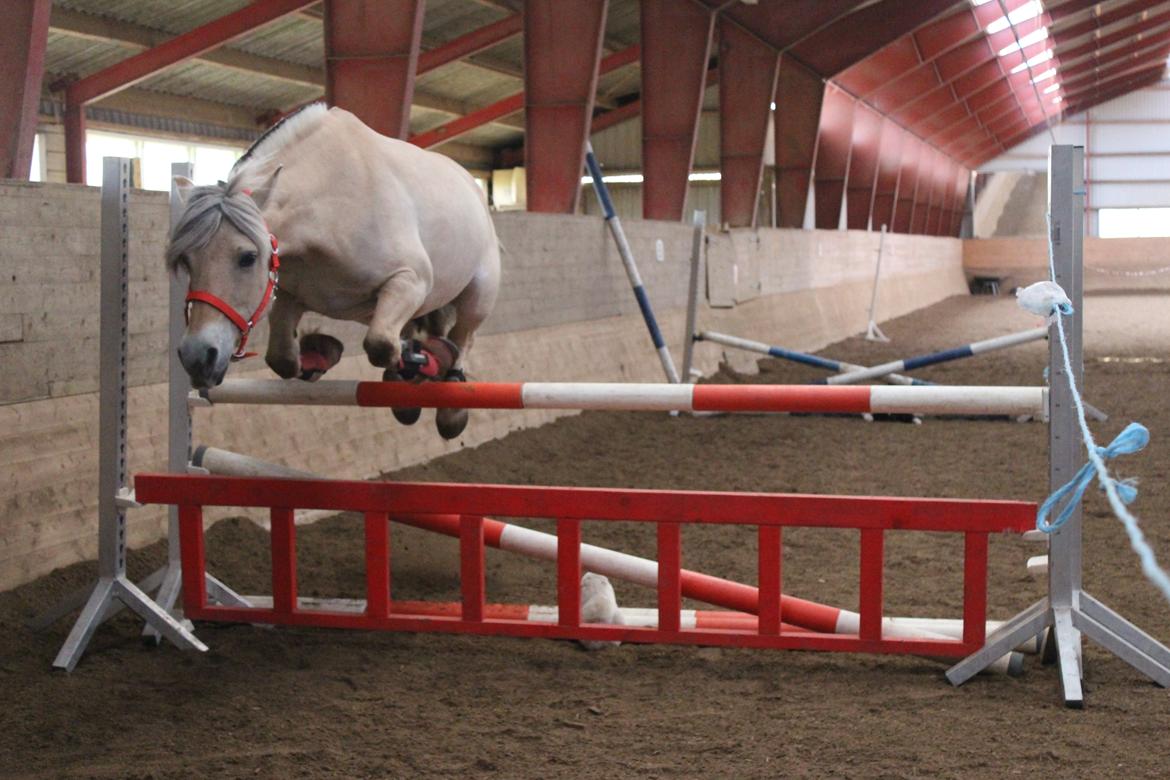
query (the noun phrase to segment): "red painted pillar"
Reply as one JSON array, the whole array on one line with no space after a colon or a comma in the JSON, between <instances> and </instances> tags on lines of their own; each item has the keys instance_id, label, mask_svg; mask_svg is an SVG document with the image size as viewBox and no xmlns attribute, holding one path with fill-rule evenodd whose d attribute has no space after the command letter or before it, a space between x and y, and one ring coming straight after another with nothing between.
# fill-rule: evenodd
<instances>
[{"instance_id":1,"label":"red painted pillar","mask_svg":"<svg viewBox=\"0 0 1170 780\"><path fill-rule=\"evenodd\" d=\"M924 234L930 205L930 189L935 176L935 169L938 153L934 147L924 144L919 164L919 174L914 194L914 202L909 231L913 234Z\"/></svg>"},{"instance_id":2,"label":"red painted pillar","mask_svg":"<svg viewBox=\"0 0 1170 780\"><path fill-rule=\"evenodd\" d=\"M419 54L425 4L424 0L326 0L324 23L326 58L326 97L329 104L351 111L374 130L390 137L404 139L408 137L410 113Z\"/></svg>"},{"instance_id":3,"label":"red painted pillar","mask_svg":"<svg viewBox=\"0 0 1170 780\"><path fill-rule=\"evenodd\" d=\"M643 173L643 215L645 219L679 220L683 218L701 111L713 36L715 15L694 3L671 0L643 0L641 7L641 61L643 136L642 145Z\"/></svg>"},{"instance_id":4,"label":"red painted pillar","mask_svg":"<svg viewBox=\"0 0 1170 780\"><path fill-rule=\"evenodd\" d=\"M585 145L588 138L601 56L608 0L529 0L525 7L524 21L525 123L525 156L528 210L537 212L574 213L580 196Z\"/></svg>"},{"instance_id":5,"label":"red painted pillar","mask_svg":"<svg viewBox=\"0 0 1170 780\"><path fill-rule=\"evenodd\" d=\"M856 101L849 94L830 83L825 88L824 102L821 115L820 132L815 167L816 228L834 230L839 227L844 191L849 172Z\"/></svg>"},{"instance_id":6,"label":"red painted pillar","mask_svg":"<svg viewBox=\"0 0 1170 780\"><path fill-rule=\"evenodd\" d=\"M27 179L30 171L46 49L51 1L47 0L0 0L0 15L5 21L0 27L0 178Z\"/></svg>"},{"instance_id":7,"label":"red painted pillar","mask_svg":"<svg viewBox=\"0 0 1170 780\"><path fill-rule=\"evenodd\" d=\"M910 234L915 194L919 177L919 163L923 153L924 143L916 136L906 131L904 138L893 228L894 232Z\"/></svg>"},{"instance_id":8,"label":"red painted pillar","mask_svg":"<svg viewBox=\"0 0 1170 780\"><path fill-rule=\"evenodd\" d=\"M776 93L775 130L775 175L777 198L776 224L780 227L799 228L803 225L816 150L824 90L823 80L790 57L782 57Z\"/></svg>"},{"instance_id":9,"label":"red painted pillar","mask_svg":"<svg viewBox=\"0 0 1170 780\"><path fill-rule=\"evenodd\" d=\"M84 184L86 177L86 155L85 151L86 129L85 104L70 97L70 90L66 89L66 94L64 116L64 134L66 158L66 182Z\"/></svg>"},{"instance_id":10,"label":"red painted pillar","mask_svg":"<svg viewBox=\"0 0 1170 780\"><path fill-rule=\"evenodd\" d=\"M942 155L943 162L941 174L937 178L935 189L935 200L928 223L928 234L934 236L940 236L945 234L945 227L949 222L953 210L954 186L956 163L952 158Z\"/></svg>"},{"instance_id":11,"label":"red painted pillar","mask_svg":"<svg viewBox=\"0 0 1170 780\"><path fill-rule=\"evenodd\" d=\"M780 56L776 51L734 24L721 19L719 76L720 94L721 195L722 222L732 227L754 227L762 179L767 127L777 83Z\"/></svg>"},{"instance_id":12,"label":"red painted pillar","mask_svg":"<svg viewBox=\"0 0 1170 780\"><path fill-rule=\"evenodd\" d=\"M859 102L855 109L851 144L850 161L846 190L847 228L851 230L870 230L870 219L873 203L883 121L883 117L878 112ZM875 226L880 229L880 224Z\"/></svg>"},{"instance_id":13,"label":"red painted pillar","mask_svg":"<svg viewBox=\"0 0 1170 780\"><path fill-rule=\"evenodd\" d=\"M948 235L958 237L961 233L963 220L969 205L969 197L971 170L959 164L955 184L955 204L949 228Z\"/></svg>"},{"instance_id":14,"label":"red painted pillar","mask_svg":"<svg viewBox=\"0 0 1170 780\"><path fill-rule=\"evenodd\" d=\"M872 228L879 231L883 225L889 230L893 230L894 222L894 210L896 205L902 153L906 131L890 119L886 118L882 122L882 126L878 166L874 186L874 198L872 212Z\"/></svg>"}]
</instances>

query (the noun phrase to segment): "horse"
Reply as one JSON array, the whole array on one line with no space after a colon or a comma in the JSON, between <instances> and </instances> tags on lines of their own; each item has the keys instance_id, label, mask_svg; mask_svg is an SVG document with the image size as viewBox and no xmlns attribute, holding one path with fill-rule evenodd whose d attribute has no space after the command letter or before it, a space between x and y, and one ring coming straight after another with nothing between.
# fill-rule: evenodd
<instances>
[{"instance_id":1,"label":"horse","mask_svg":"<svg viewBox=\"0 0 1170 780\"><path fill-rule=\"evenodd\" d=\"M190 277L186 328L178 353L194 388L218 386L233 359L242 359L249 332L266 313L271 327L265 361L284 380L316 378L340 359L340 343L325 334L305 334L298 343L297 326L305 311L368 325L362 345L371 364L384 370L385 381L401 380L403 341L424 332L450 346L451 361L440 380L465 381L464 365L477 331L494 307L500 282L499 246L485 195L471 175L452 159L376 133L350 112L316 103L291 115L262 135L234 165L226 181L200 187L181 177L175 180L183 210L171 233L165 261L172 272L182 267ZM435 422L443 438L456 438L466 427L468 410L440 409ZM419 410L394 410L400 421L409 424L418 419Z\"/></svg>"}]
</instances>

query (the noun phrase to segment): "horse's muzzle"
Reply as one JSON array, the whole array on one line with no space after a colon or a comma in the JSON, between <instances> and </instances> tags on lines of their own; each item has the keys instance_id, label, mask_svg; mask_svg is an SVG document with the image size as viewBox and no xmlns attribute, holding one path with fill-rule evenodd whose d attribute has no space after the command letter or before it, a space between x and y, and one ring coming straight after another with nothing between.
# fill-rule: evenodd
<instances>
[{"instance_id":1,"label":"horse's muzzle","mask_svg":"<svg viewBox=\"0 0 1170 780\"><path fill-rule=\"evenodd\" d=\"M229 365L230 351L222 349L201 339L189 337L184 338L178 350L178 357L194 388L199 389L214 387L221 383Z\"/></svg>"}]
</instances>

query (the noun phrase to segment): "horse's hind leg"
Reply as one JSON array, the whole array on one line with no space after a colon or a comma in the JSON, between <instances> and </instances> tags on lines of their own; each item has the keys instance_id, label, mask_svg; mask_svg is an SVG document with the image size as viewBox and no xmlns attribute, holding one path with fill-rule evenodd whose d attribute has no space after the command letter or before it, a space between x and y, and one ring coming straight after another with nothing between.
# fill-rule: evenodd
<instances>
[{"instance_id":1,"label":"horse's hind leg","mask_svg":"<svg viewBox=\"0 0 1170 780\"><path fill-rule=\"evenodd\" d=\"M494 305L498 289L499 275L498 255L493 258L494 262L487 264L488 272L476 277L454 301L455 321L446 335L459 349L459 354L447 376L447 381L465 381L464 370L468 354L473 344L475 332L490 313ZM466 427L469 415L467 409L438 409L436 415L436 425L441 436L446 439L453 439L460 435Z\"/></svg>"}]
</instances>

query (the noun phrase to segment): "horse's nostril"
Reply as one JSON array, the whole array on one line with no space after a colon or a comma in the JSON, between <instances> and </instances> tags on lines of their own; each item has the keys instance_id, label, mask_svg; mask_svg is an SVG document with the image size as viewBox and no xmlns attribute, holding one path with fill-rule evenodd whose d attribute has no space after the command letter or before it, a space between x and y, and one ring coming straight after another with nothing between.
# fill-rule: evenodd
<instances>
[{"instance_id":1,"label":"horse's nostril","mask_svg":"<svg viewBox=\"0 0 1170 780\"><path fill-rule=\"evenodd\" d=\"M205 365L210 369L215 367L217 362L218 352L217 348L213 347L209 347L205 354Z\"/></svg>"}]
</instances>

